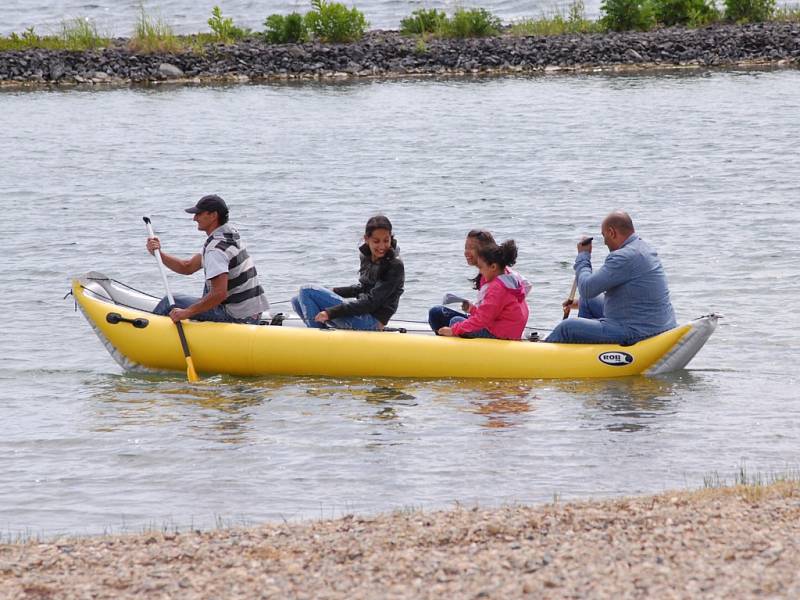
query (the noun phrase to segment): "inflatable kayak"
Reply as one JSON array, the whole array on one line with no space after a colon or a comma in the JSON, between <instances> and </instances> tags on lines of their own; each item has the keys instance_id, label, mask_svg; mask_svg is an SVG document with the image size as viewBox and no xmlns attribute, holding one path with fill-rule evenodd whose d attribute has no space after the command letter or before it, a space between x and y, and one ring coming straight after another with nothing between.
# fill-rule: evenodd
<instances>
[{"instance_id":1,"label":"inflatable kayak","mask_svg":"<svg viewBox=\"0 0 800 600\"><path fill-rule=\"evenodd\" d=\"M554 344L541 342L452 338L408 332L366 332L312 329L274 322L257 325L184 321L184 330L197 372L245 376L287 375L291 376L526 379L535 378L604 378L637 375L657 375L681 369L694 357L715 329L719 316L711 314L630 346L602 344ZM151 313L159 299L95 272L73 279L72 289L76 302L110 353L125 370L139 372L186 371L186 365L176 327L169 318Z\"/></svg>"}]
</instances>

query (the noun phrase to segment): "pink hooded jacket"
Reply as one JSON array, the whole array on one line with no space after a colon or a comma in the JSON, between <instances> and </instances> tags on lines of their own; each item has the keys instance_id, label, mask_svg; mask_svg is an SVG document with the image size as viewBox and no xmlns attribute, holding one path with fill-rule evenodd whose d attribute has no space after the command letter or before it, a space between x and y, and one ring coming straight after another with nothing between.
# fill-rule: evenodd
<instances>
[{"instance_id":1,"label":"pink hooded jacket","mask_svg":"<svg viewBox=\"0 0 800 600\"><path fill-rule=\"evenodd\" d=\"M457 336L466 333L473 333L485 328L498 339L520 339L527 323L529 312L526 300L526 296L530 288L530 284L516 272L508 270L483 286L480 295L481 299L476 307L470 311L470 315L466 320L452 325L452 333Z\"/></svg>"}]
</instances>

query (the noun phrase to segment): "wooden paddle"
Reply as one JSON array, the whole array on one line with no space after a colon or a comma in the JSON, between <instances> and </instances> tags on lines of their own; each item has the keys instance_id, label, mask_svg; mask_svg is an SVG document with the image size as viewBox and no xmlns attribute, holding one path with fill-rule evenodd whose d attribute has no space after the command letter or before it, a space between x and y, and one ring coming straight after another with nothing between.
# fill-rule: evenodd
<instances>
[{"instance_id":1,"label":"wooden paddle","mask_svg":"<svg viewBox=\"0 0 800 600\"><path fill-rule=\"evenodd\" d=\"M185 335L182 324L179 320L176 325L187 366L187 378L189 382L197 382L199 379L194 367L193 362ZM161 255L160 250L156 249L154 252L166 292L170 307L174 306L174 298L171 293ZM145 216L143 219L147 227L149 238L155 237L150 218Z\"/></svg>"},{"instance_id":2,"label":"wooden paddle","mask_svg":"<svg viewBox=\"0 0 800 600\"><path fill-rule=\"evenodd\" d=\"M574 279L568 300L568 303L564 306L563 313L563 318L564 320L568 318L571 310L571 307L575 297L577 288L577 275Z\"/></svg>"},{"instance_id":3,"label":"wooden paddle","mask_svg":"<svg viewBox=\"0 0 800 600\"><path fill-rule=\"evenodd\" d=\"M573 281L573 282L567 305L564 307L563 318L564 320L568 318L571 310L572 304L575 298L577 287L577 274ZM587 237L580 242L580 246L585 246L589 245L592 241L594 237Z\"/></svg>"}]
</instances>

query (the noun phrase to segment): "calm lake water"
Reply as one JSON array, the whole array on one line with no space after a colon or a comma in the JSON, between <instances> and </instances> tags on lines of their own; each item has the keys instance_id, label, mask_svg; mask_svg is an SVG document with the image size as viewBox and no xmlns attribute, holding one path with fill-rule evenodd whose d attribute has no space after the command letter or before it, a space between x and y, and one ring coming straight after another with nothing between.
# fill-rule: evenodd
<instances>
[{"instance_id":1,"label":"calm lake water","mask_svg":"<svg viewBox=\"0 0 800 600\"><path fill-rule=\"evenodd\" d=\"M798 317L793 307L800 290L796 247L800 223L797 133L800 129L800 71L696 72L639 76L590 76L361 82L338 85L284 85L0 93L0 177L7 258L0 262L0 310L7 318L0 354L0 538L301 519L419 507L430 508L612 496L700 486L713 473L730 480L740 467L761 474L796 470L800 462L800 408L797 391ZM520 243L519 269L532 280L531 325L551 328L560 318L560 301L570 289L575 242L583 234L599 235L599 221L613 207L629 209L640 233L660 250L681 322L715 310L726 317L689 369L661 379L636 378L610 381L454 381L206 378L200 385L188 385L181 376L149 377L124 375L67 297L71 275L94 269L160 295L158 267L144 249L143 215L151 215L167 251L189 256L204 241L182 209L209 192L227 198L273 302L285 301L301 283L343 284L355 281L357 240L367 217L382 210L393 220L409 274L398 317L420 321L444 291L468 291L462 252L464 232L479 225ZM175 291L198 292L200 278L170 277ZM596 263L607 253L595 247Z\"/></svg>"}]
</instances>

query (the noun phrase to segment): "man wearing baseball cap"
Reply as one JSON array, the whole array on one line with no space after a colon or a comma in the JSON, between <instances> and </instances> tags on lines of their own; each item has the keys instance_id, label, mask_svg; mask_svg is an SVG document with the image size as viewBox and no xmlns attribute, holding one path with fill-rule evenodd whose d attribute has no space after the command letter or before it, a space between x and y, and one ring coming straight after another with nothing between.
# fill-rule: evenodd
<instances>
[{"instance_id":1,"label":"man wearing baseball cap","mask_svg":"<svg viewBox=\"0 0 800 600\"><path fill-rule=\"evenodd\" d=\"M162 252L159 238L148 238L146 246L151 255L159 248L164 265L176 273L190 275L203 268L205 276L204 295L200 298L178 294L174 296L175 303L172 307L165 296L154 309L154 314L167 315L175 322L187 319L202 321L257 323L260 318L269 318L269 304L259 282L256 269L237 230L228 223L229 210L223 199L217 195L208 195L201 198L196 205L186 209L187 213L193 214L198 230L205 232L208 236L201 252L185 260Z\"/></svg>"}]
</instances>

